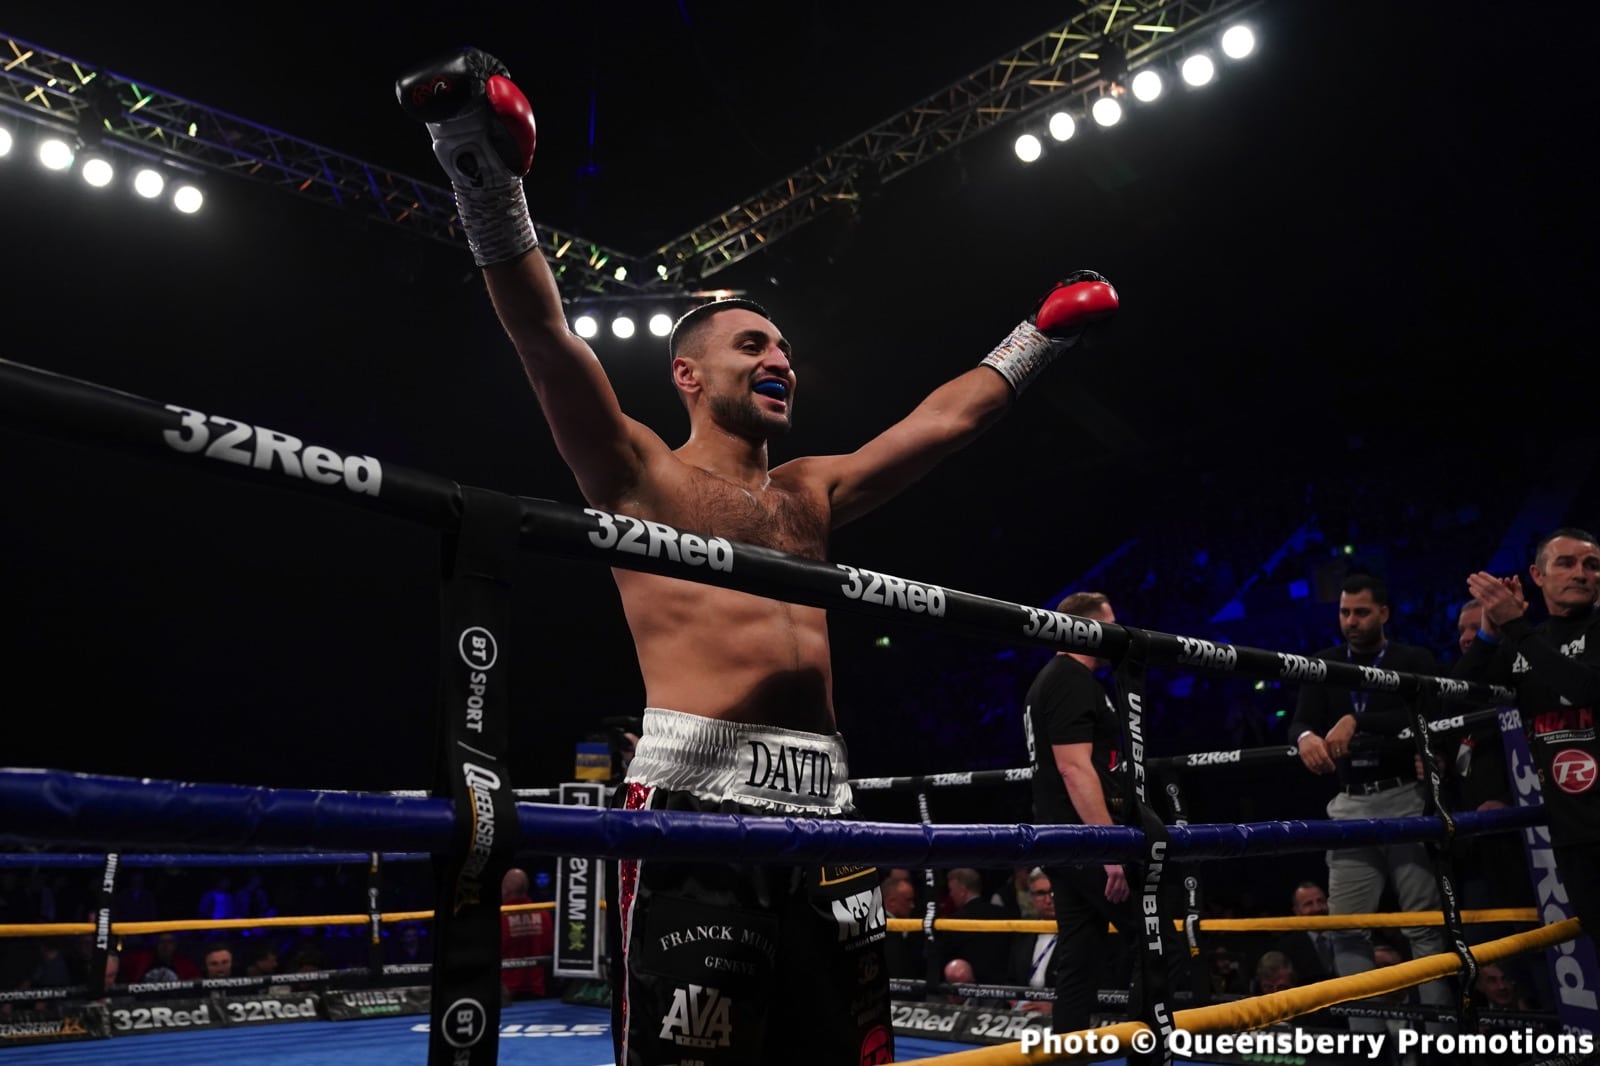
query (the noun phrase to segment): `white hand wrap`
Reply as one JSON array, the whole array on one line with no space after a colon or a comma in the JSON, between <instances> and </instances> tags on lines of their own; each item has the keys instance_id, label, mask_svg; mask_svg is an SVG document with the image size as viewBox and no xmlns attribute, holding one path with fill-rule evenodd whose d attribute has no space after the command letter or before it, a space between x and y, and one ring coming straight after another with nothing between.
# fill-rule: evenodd
<instances>
[{"instance_id":1,"label":"white hand wrap","mask_svg":"<svg viewBox=\"0 0 1600 1066\"><path fill-rule=\"evenodd\" d=\"M1051 338L1031 323L1024 321L1017 326L1008 337L980 362L996 370L1011 386L1014 393L1020 395L1024 388L1057 357L1075 344L1077 337Z\"/></svg>"},{"instance_id":2,"label":"white hand wrap","mask_svg":"<svg viewBox=\"0 0 1600 1066\"><path fill-rule=\"evenodd\" d=\"M521 180L478 188L453 185L459 216L477 266L483 267L517 258L537 246L537 238L526 203Z\"/></svg>"}]
</instances>

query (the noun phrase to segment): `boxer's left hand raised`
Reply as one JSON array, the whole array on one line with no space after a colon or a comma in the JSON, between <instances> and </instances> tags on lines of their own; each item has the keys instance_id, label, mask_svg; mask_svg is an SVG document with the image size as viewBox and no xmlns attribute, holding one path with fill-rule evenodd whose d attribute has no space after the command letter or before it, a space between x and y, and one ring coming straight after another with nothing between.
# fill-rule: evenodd
<instances>
[{"instance_id":1,"label":"boxer's left hand raised","mask_svg":"<svg viewBox=\"0 0 1600 1066\"><path fill-rule=\"evenodd\" d=\"M1090 270L1077 270L1066 276L1041 298L1033 313L1015 328L982 362L1002 375L1015 393L1020 393L1050 362L1077 343L1090 324L1112 316L1120 306L1116 289L1102 275Z\"/></svg>"}]
</instances>

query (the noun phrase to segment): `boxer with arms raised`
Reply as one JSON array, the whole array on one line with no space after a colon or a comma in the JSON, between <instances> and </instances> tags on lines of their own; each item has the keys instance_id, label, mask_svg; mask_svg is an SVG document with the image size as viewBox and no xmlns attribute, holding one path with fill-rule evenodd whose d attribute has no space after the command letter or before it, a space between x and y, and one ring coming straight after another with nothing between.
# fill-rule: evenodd
<instances>
[{"instance_id":1,"label":"boxer with arms raised","mask_svg":"<svg viewBox=\"0 0 1600 1066\"><path fill-rule=\"evenodd\" d=\"M520 357L560 452L592 507L815 559L825 558L829 532L895 496L999 418L1017 393L1096 321L1117 310L1117 292L1093 271L1071 273L982 363L936 389L903 419L850 454L800 458L769 469L768 442L789 430L798 386L790 341L758 304L736 299L702 305L679 319L669 340L672 379L689 413L690 434L677 449L625 414L594 352L569 331L554 277L538 247L521 186L535 147L535 124L527 101L495 58L470 47L441 57L399 78L396 95L405 111L426 123L497 314ZM868 868L748 866L655 861L619 864L620 958L612 966L618 1064L892 1062L883 912L876 871ZM634 641L649 705L626 785L626 806L636 809L838 816L851 810L845 747L836 730L825 611L677 579L618 569L613 571Z\"/></svg>"}]
</instances>

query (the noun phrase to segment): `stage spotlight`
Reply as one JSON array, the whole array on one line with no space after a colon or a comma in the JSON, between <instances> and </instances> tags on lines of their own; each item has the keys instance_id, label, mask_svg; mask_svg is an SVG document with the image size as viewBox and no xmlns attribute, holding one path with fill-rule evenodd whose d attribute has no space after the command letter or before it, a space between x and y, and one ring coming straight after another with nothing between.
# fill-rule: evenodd
<instances>
[{"instance_id":1,"label":"stage spotlight","mask_svg":"<svg viewBox=\"0 0 1600 1066\"><path fill-rule=\"evenodd\" d=\"M1144 69L1134 76L1131 83L1131 90L1136 99L1146 103L1156 100L1162 93L1164 86L1163 81L1159 73L1152 69Z\"/></svg>"},{"instance_id":2,"label":"stage spotlight","mask_svg":"<svg viewBox=\"0 0 1600 1066\"><path fill-rule=\"evenodd\" d=\"M667 314L658 312L650 317L648 327L652 335L659 337L667 337L671 332L674 320Z\"/></svg>"},{"instance_id":3,"label":"stage spotlight","mask_svg":"<svg viewBox=\"0 0 1600 1066\"><path fill-rule=\"evenodd\" d=\"M67 142L58 137L49 137L40 142L38 149L38 159L47 169L59 171L70 168L74 160L74 151Z\"/></svg>"},{"instance_id":4,"label":"stage spotlight","mask_svg":"<svg viewBox=\"0 0 1600 1066\"><path fill-rule=\"evenodd\" d=\"M133 186L137 194L147 199L154 199L160 196L165 186L165 179L159 170L151 167L141 167L134 175Z\"/></svg>"},{"instance_id":5,"label":"stage spotlight","mask_svg":"<svg viewBox=\"0 0 1600 1066\"><path fill-rule=\"evenodd\" d=\"M1075 131L1075 121L1069 113L1063 111L1052 114L1049 120L1049 133L1056 141L1067 141L1072 137Z\"/></svg>"},{"instance_id":6,"label":"stage spotlight","mask_svg":"<svg viewBox=\"0 0 1600 1066\"><path fill-rule=\"evenodd\" d=\"M173 206L182 213L193 214L199 211L203 204L203 195L197 187L189 184L185 184L178 187L173 194Z\"/></svg>"},{"instance_id":7,"label":"stage spotlight","mask_svg":"<svg viewBox=\"0 0 1600 1066\"><path fill-rule=\"evenodd\" d=\"M1122 107L1115 98L1107 96L1099 98L1092 106L1091 113L1096 123L1104 127L1113 126L1119 122L1122 116Z\"/></svg>"},{"instance_id":8,"label":"stage spotlight","mask_svg":"<svg viewBox=\"0 0 1600 1066\"><path fill-rule=\"evenodd\" d=\"M590 339L596 336L599 329L597 320L589 314L581 314L573 321L573 330L580 338Z\"/></svg>"},{"instance_id":9,"label":"stage spotlight","mask_svg":"<svg viewBox=\"0 0 1600 1066\"><path fill-rule=\"evenodd\" d=\"M1181 69L1183 80L1192 87L1203 87L1213 80L1215 73L1215 65L1210 56L1203 53L1198 53L1187 58L1183 63Z\"/></svg>"},{"instance_id":10,"label":"stage spotlight","mask_svg":"<svg viewBox=\"0 0 1600 1066\"><path fill-rule=\"evenodd\" d=\"M114 177L114 170L111 162L102 155L96 153L88 156L81 165L80 172L86 183L97 188L102 188L110 184Z\"/></svg>"},{"instance_id":11,"label":"stage spotlight","mask_svg":"<svg viewBox=\"0 0 1600 1066\"><path fill-rule=\"evenodd\" d=\"M614 272L614 277L616 281L621 282L625 281L628 273L626 267L619 265Z\"/></svg>"},{"instance_id":12,"label":"stage spotlight","mask_svg":"<svg viewBox=\"0 0 1600 1066\"><path fill-rule=\"evenodd\" d=\"M1224 54L1231 59L1242 59L1253 53L1256 43L1253 32L1248 25L1236 24L1225 31L1221 39L1221 47Z\"/></svg>"},{"instance_id":13,"label":"stage spotlight","mask_svg":"<svg viewBox=\"0 0 1600 1066\"><path fill-rule=\"evenodd\" d=\"M1037 136L1029 133L1018 137L1014 143L1014 150L1018 158L1025 163L1030 163L1039 159L1042 153L1042 145Z\"/></svg>"},{"instance_id":14,"label":"stage spotlight","mask_svg":"<svg viewBox=\"0 0 1600 1066\"><path fill-rule=\"evenodd\" d=\"M629 339L635 334L635 324L633 319L626 315L619 315L611 321L611 332L620 339Z\"/></svg>"},{"instance_id":15,"label":"stage spotlight","mask_svg":"<svg viewBox=\"0 0 1600 1066\"><path fill-rule=\"evenodd\" d=\"M659 278L663 280L667 280L669 272L665 263L659 263L656 268L656 272Z\"/></svg>"},{"instance_id":16,"label":"stage spotlight","mask_svg":"<svg viewBox=\"0 0 1600 1066\"><path fill-rule=\"evenodd\" d=\"M10 129L4 126L0 126L0 157L8 155L13 144L13 137Z\"/></svg>"}]
</instances>

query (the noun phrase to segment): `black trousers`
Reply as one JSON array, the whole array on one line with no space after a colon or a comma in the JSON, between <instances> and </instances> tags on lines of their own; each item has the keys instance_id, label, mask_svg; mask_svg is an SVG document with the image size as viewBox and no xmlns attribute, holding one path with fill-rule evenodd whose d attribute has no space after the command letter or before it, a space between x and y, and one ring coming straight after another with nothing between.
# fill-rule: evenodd
<instances>
[{"instance_id":1,"label":"black trousers","mask_svg":"<svg viewBox=\"0 0 1600 1066\"><path fill-rule=\"evenodd\" d=\"M1058 930L1057 953L1058 975L1051 1030L1060 1034L1088 1028L1100 987L1128 989L1134 971L1141 965L1145 925L1140 911L1142 868L1131 864L1125 867L1130 891L1127 899L1115 904L1105 898L1106 877L1102 865L1057 867L1048 870L1053 890ZM1165 876L1161 893L1163 957L1167 967L1169 1006L1175 992L1190 988L1190 963L1187 945L1172 926L1172 919L1181 915L1181 887ZM1116 925L1117 934L1108 932L1108 924Z\"/></svg>"}]
</instances>

